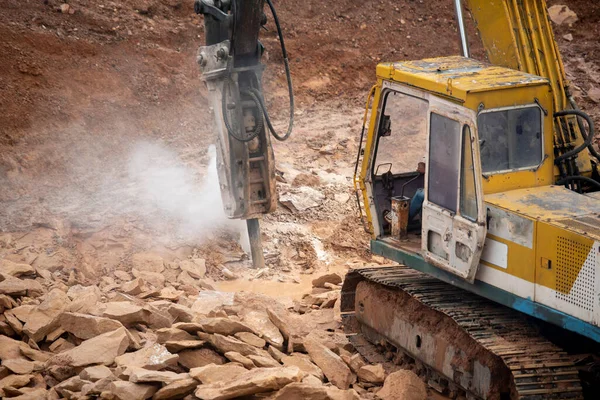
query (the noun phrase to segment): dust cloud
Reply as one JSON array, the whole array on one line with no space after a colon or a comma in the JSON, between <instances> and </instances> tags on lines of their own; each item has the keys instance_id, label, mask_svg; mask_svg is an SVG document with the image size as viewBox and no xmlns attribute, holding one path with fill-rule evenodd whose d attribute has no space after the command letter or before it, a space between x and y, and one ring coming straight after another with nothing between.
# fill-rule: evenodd
<instances>
[{"instance_id":1,"label":"dust cloud","mask_svg":"<svg viewBox=\"0 0 600 400\"><path fill-rule=\"evenodd\" d=\"M142 214L148 214L155 210L159 211L164 217L168 217L178 224L180 230L179 234L185 236L193 236L196 240L200 240L218 231L227 231L241 235L240 244L247 250L247 233L244 221L228 219L224 212L219 185L216 161L216 149L212 144L208 149L209 160L205 175L198 181L190 167L180 162L176 153L156 143L142 142L135 146L128 162L128 175L131 182L137 189L137 204L144 209Z\"/></svg>"}]
</instances>

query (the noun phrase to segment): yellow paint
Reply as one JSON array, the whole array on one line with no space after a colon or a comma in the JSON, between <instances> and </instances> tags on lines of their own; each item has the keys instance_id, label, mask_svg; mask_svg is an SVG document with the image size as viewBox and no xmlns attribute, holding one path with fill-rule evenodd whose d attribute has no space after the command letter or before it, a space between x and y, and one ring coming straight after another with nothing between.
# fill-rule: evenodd
<instances>
[{"instance_id":1,"label":"yellow paint","mask_svg":"<svg viewBox=\"0 0 600 400\"><path fill-rule=\"evenodd\" d=\"M508 247L508 263L506 269L497 266L488 262L482 260L481 263L505 273L509 274L532 283L535 282L535 250L493 235L488 234L487 237L496 241L506 244ZM534 223L534 238L536 231L536 226Z\"/></svg>"},{"instance_id":2,"label":"yellow paint","mask_svg":"<svg viewBox=\"0 0 600 400\"><path fill-rule=\"evenodd\" d=\"M381 78L404 84L434 93L460 103L466 102L468 94L486 91L507 89L530 86L548 86L548 81L541 77L502 67L487 65L475 60L459 56L452 56L414 61L387 63L382 63L377 66L377 76Z\"/></svg>"},{"instance_id":3,"label":"yellow paint","mask_svg":"<svg viewBox=\"0 0 600 400\"><path fill-rule=\"evenodd\" d=\"M368 207L366 187L364 181L360 178L361 174L357 176L358 168L356 168L353 177L353 184L355 193L361 193L364 200L366 220L367 220L367 230L372 233L373 229L371 211L369 207ZM366 102L364 115L363 116L363 130L366 127L369 110L369 106L378 86L374 85L369 92ZM359 145L359 153L362 149L362 141ZM362 158L368 158L368 154L365 148L365 156ZM367 131L367 144L368 142L369 133ZM361 218L363 217L361 214Z\"/></svg>"},{"instance_id":4,"label":"yellow paint","mask_svg":"<svg viewBox=\"0 0 600 400\"><path fill-rule=\"evenodd\" d=\"M467 0L466 2L474 19L489 60L492 64L525 72L547 78L552 88L552 103L554 112L572 108L569 102L566 89L568 85L563 62L547 13L547 4L545 0ZM556 135L561 137L564 142L576 147L583 143L583 139L575 118L570 116L561 118L573 126L577 139L572 140L570 135L558 126ZM577 164L581 174L588 176L592 173L589 154L585 151L579 154L577 158Z\"/></svg>"},{"instance_id":5,"label":"yellow paint","mask_svg":"<svg viewBox=\"0 0 600 400\"><path fill-rule=\"evenodd\" d=\"M592 239L584 237L574 232L560 228L549 223L541 222L537 222L537 239L535 243L536 253L536 283L563 293L568 294L570 291L594 243ZM542 260L550 260L550 269L544 268Z\"/></svg>"},{"instance_id":6,"label":"yellow paint","mask_svg":"<svg viewBox=\"0 0 600 400\"><path fill-rule=\"evenodd\" d=\"M600 211L600 202L592 197L584 196L569 190L561 186L546 186L542 187L515 190L485 196L485 202L530 218L545 221L555 221L567 218L574 218L589 215L597 215Z\"/></svg>"}]
</instances>

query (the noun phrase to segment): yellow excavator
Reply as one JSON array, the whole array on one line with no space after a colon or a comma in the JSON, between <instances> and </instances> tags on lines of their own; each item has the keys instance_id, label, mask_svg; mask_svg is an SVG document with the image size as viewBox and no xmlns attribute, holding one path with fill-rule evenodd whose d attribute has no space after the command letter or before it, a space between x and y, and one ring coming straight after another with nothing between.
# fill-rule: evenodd
<instances>
[{"instance_id":1,"label":"yellow excavator","mask_svg":"<svg viewBox=\"0 0 600 400\"><path fill-rule=\"evenodd\" d=\"M544 0L465 0L487 54L487 63L470 58L461 0L455 0L462 56L378 64L377 81L368 96L354 180L362 221L371 236L371 251L399 264L391 267L365 268L349 271L342 287L341 308L345 327L358 350L369 350L374 344L387 362L412 365L435 390L452 398L483 399L565 399L598 398L593 385L598 380L593 357L582 356L580 352L594 350L600 339L600 181L596 167L600 156L593 146L594 123L573 101ZM262 47L257 36L266 22L263 0L195 0L196 13L204 15L206 43L199 51L198 60L214 114L221 191L227 216L248 220L254 266L263 266L258 217L276 209L274 158L268 131L278 140L285 140L291 132L293 113L292 87L282 31L271 0L267 0L280 37L290 93L290 126L284 135L277 134L271 125L262 94Z\"/></svg>"},{"instance_id":2,"label":"yellow excavator","mask_svg":"<svg viewBox=\"0 0 600 400\"><path fill-rule=\"evenodd\" d=\"M377 67L377 80L368 97L354 181L363 224L371 235L371 252L400 264L392 267L366 268L349 271L342 289L341 307L345 325L358 349L375 343L391 363L413 365L433 388L454 398L483 399L559 399L600 398L593 388L594 363L579 354L584 343L591 350L600 342L600 186L596 165L600 157L593 145L594 122L574 103L544 0L465 0L489 59L485 63L470 58L461 0L455 0L462 55L411 61L381 63Z\"/></svg>"}]
</instances>

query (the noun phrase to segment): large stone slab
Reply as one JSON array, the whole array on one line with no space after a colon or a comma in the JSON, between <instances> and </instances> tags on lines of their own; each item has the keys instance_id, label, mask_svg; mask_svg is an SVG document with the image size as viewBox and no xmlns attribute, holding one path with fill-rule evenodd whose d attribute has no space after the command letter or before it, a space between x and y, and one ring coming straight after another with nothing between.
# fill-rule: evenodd
<instances>
[{"instance_id":1,"label":"large stone slab","mask_svg":"<svg viewBox=\"0 0 600 400\"><path fill-rule=\"evenodd\" d=\"M46 295L41 304L30 311L27 317L27 320L23 327L23 332L36 342L40 341L49 333L55 330L59 325L59 317L64 312L71 302L65 293L58 289L54 289Z\"/></svg>"},{"instance_id":2,"label":"large stone slab","mask_svg":"<svg viewBox=\"0 0 600 400\"><path fill-rule=\"evenodd\" d=\"M232 337L225 336L217 334L213 334L209 339L210 343L218 350L222 353L232 352L236 352L241 354L247 356L251 354L256 355L262 355L262 353L255 347Z\"/></svg>"},{"instance_id":3,"label":"large stone slab","mask_svg":"<svg viewBox=\"0 0 600 400\"><path fill-rule=\"evenodd\" d=\"M203 367L196 368L192 368L189 373L191 377L195 378L203 384L209 384L221 381L225 379L234 379L248 371L247 369L234 363L230 363L222 365L210 364Z\"/></svg>"},{"instance_id":4,"label":"large stone slab","mask_svg":"<svg viewBox=\"0 0 600 400\"><path fill-rule=\"evenodd\" d=\"M154 394L153 400L166 400L179 399L191 394L198 385L198 381L192 378L175 381L163 387Z\"/></svg>"},{"instance_id":5,"label":"large stone slab","mask_svg":"<svg viewBox=\"0 0 600 400\"><path fill-rule=\"evenodd\" d=\"M20 277L26 275L31 275L36 276L35 269L31 265L22 263L18 263L5 259L2 260L0 260L0 271L5 274L15 277Z\"/></svg>"},{"instance_id":6,"label":"large stone slab","mask_svg":"<svg viewBox=\"0 0 600 400\"><path fill-rule=\"evenodd\" d=\"M113 331L124 326L118 321L107 318L99 317L91 315L78 313L64 312L59 319L59 326L66 332L68 332L80 339L87 340L102 334Z\"/></svg>"},{"instance_id":7,"label":"large stone slab","mask_svg":"<svg viewBox=\"0 0 600 400\"><path fill-rule=\"evenodd\" d=\"M357 373L359 379L364 382L376 384L380 384L384 382L385 378L385 372L383 367L380 363L375 365L366 365L360 368Z\"/></svg>"},{"instance_id":8,"label":"large stone slab","mask_svg":"<svg viewBox=\"0 0 600 400\"><path fill-rule=\"evenodd\" d=\"M327 387L322 385L306 383L295 382L285 386L273 398L273 400L356 400L360 400L359 395L353 390L341 390L336 387L332 386Z\"/></svg>"},{"instance_id":9,"label":"large stone slab","mask_svg":"<svg viewBox=\"0 0 600 400\"><path fill-rule=\"evenodd\" d=\"M294 353L289 356L283 356L281 360L284 366L288 366L289 367L293 366L297 367L302 371L308 374L310 374L316 377L322 381L325 377L322 370L316 365L311 361L310 357L304 354L298 353Z\"/></svg>"},{"instance_id":10,"label":"large stone slab","mask_svg":"<svg viewBox=\"0 0 600 400\"><path fill-rule=\"evenodd\" d=\"M312 283L313 287L326 288L327 288L326 283L337 285L341 284L342 280L342 278L340 274L336 273L331 273L329 274L325 274L318 277L312 280Z\"/></svg>"},{"instance_id":11,"label":"large stone slab","mask_svg":"<svg viewBox=\"0 0 600 400\"><path fill-rule=\"evenodd\" d=\"M147 314L143 307L128 301L122 301L118 302L111 302L103 304L102 305L99 310L101 316L107 318L119 321L120 322L127 327L131 327L138 323L147 323Z\"/></svg>"},{"instance_id":12,"label":"large stone slab","mask_svg":"<svg viewBox=\"0 0 600 400\"><path fill-rule=\"evenodd\" d=\"M168 351L166 347L160 344L154 344L153 346L146 347L134 352L126 353L115 358L115 361L118 366L129 367L138 367L150 370L160 370L169 366L173 366L177 364L179 357L177 354L173 354Z\"/></svg>"},{"instance_id":13,"label":"large stone slab","mask_svg":"<svg viewBox=\"0 0 600 400\"><path fill-rule=\"evenodd\" d=\"M116 357L124 354L129 344L129 339L125 328L119 328L117 330L103 334L85 341L74 348L53 356L49 361L49 365L63 365L75 367L81 367L94 364L100 364L109 365L113 363Z\"/></svg>"},{"instance_id":14,"label":"large stone slab","mask_svg":"<svg viewBox=\"0 0 600 400\"><path fill-rule=\"evenodd\" d=\"M186 379L190 378L190 375L186 373L177 373L169 371L162 371L150 370L138 367L128 367L124 374L129 374L129 381L135 383L139 383L158 382L168 384L178 380Z\"/></svg>"},{"instance_id":15,"label":"large stone slab","mask_svg":"<svg viewBox=\"0 0 600 400\"><path fill-rule=\"evenodd\" d=\"M215 333L227 336L233 335L239 332L253 332L253 329L247 325L238 321L232 320L228 318L207 318L199 321L200 325L201 325L204 332L213 334Z\"/></svg>"},{"instance_id":16,"label":"large stone slab","mask_svg":"<svg viewBox=\"0 0 600 400\"><path fill-rule=\"evenodd\" d=\"M145 400L151 398L156 393L158 389L155 385L145 384L140 384L124 381L114 381L108 386L107 395L115 396L119 400Z\"/></svg>"},{"instance_id":17,"label":"large stone slab","mask_svg":"<svg viewBox=\"0 0 600 400\"><path fill-rule=\"evenodd\" d=\"M304 340L304 346L313 362L321 369L329 381L342 390L347 390L356 380L356 375L354 375L350 369L340 357L324 345L313 338L309 337Z\"/></svg>"},{"instance_id":18,"label":"large stone slab","mask_svg":"<svg viewBox=\"0 0 600 400\"><path fill-rule=\"evenodd\" d=\"M44 290L40 283L32 279L21 279L5 274L0 273L0 294L13 296L17 296L40 297L44 292Z\"/></svg>"},{"instance_id":19,"label":"large stone slab","mask_svg":"<svg viewBox=\"0 0 600 400\"><path fill-rule=\"evenodd\" d=\"M299 382L304 375L298 368L292 367L281 367L277 368L257 368L233 378L210 384L198 386L195 395L200 398L206 400L224 400L261 393L276 391L293 382Z\"/></svg>"},{"instance_id":20,"label":"large stone slab","mask_svg":"<svg viewBox=\"0 0 600 400\"><path fill-rule=\"evenodd\" d=\"M213 364L221 365L226 363L226 359L211 349L205 348L200 348L202 349L186 350L178 353L179 358L178 362L183 366L189 369L206 366L206 365Z\"/></svg>"},{"instance_id":21,"label":"large stone slab","mask_svg":"<svg viewBox=\"0 0 600 400\"><path fill-rule=\"evenodd\" d=\"M378 397L383 400L423 400L427 399L427 391L423 382L417 375L410 371L406 370L399 370L388 375L384 382L383 388L376 393Z\"/></svg>"}]
</instances>

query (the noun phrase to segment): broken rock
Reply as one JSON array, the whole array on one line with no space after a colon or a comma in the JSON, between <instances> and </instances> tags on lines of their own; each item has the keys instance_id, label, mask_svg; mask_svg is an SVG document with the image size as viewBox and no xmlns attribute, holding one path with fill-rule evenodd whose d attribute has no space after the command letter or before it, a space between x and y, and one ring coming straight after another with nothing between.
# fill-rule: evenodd
<instances>
[{"instance_id":1,"label":"broken rock","mask_svg":"<svg viewBox=\"0 0 600 400\"><path fill-rule=\"evenodd\" d=\"M40 341L49 333L55 330L59 325L59 318L71 302L65 293L58 289L54 289L46 295L44 301L30 312L27 318L27 322L23 325L23 332L36 342Z\"/></svg>"},{"instance_id":2,"label":"broken rock","mask_svg":"<svg viewBox=\"0 0 600 400\"><path fill-rule=\"evenodd\" d=\"M146 384L140 384L124 381L114 381L108 386L107 395L114 395L119 400L145 400L151 398L157 391L157 386Z\"/></svg>"},{"instance_id":3,"label":"broken rock","mask_svg":"<svg viewBox=\"0 0 600 400\"><path fill-rule=\"evenodd\" d=\"M127 327L131 327L138 323L142 323L146 322L146 313L142 307L131 302L125 301L120 302L111 302L103 304L100 309L102 317L113 319L118 321Z\"/></svg>"},{"instance_id":4,"label":"broken rock","mask_svg":"<svg viewBox=\"0 0 600 400\"><path fill-rule=\"evenodd\" d=\"M170 353L165 346L159 344L155 344L151 346L143 348L135 352L130 353L126 353L115 358L115 361L118 366L129 367L138 367L150 370L160 370L170 366L176 365L179 358L178 355Z\"/></svg>"},{"instance_id":5,"label":"broken rock","mask_svg":"<svg viewBox=\"0 0 600 400\"><path fill-rule=\"evenodd\" d=\"M6 274L0 273L0 294L15 296L22 296L37 297L41 296L44 292L43 288L39 282L31 279L20 279Z\"/></svg>"},{"instance_id":6,"label":"broken rock","mask_svg":"<svg viewBox=\"0 0 600 400\"><path fill-rule=\"evenodd\" d=\"M108 377L113 376L112 371L107 367L103 365L98 365L90 367L84 369L79 375L80 378L87 381L95 382Z\"/></svg>"},{"instance_id":7,"label":"broken rock","mask_svg":"<svg viewBox=\"0 0 600 400\"><path fill-rule=\"evenodd\" d=\"M14 373L23 375L30 374L34 371L35 365L33 362L22 359L10 359L2 362L2 366L5 366L9 370Z\"/></svg>"},{"instance_id":8,"label":"broken rock","mask_svg":"<svg viewBox=\"0 0 600 400\"><path fill-rule=\"evenodd\" d=\"M303 400L307 399L314 400L359 400L360 398L358 394L353 390L341 390L334 386L328 387L321 385L314 385L305 383L295 382L286 386L282 389L274 396L273 400Z\"/></svg>"},{"instance_id":9,"label":"broken rock","mask_svg":"<svg viewBox=\"0 0 600 400\"><path fill-rule=\"evenodd\" d=\"M209 339L211 344L222 353L224 354L228 352L236 352L241 354L245 356L252 354L257 355L261 355L260 351L255 347L234 338L217 334L213 334Z\"/></svg>"},{"instance_id":10,"label":"broken rock","mask_svg":"<svg viewBox=\"0 0 600 400\"><path fill-rule=\"evenodd\" d=\"M184 341L167 341L164 345L169 351L173 353L177 353L184 350L188 350L203 347L206 342L201 340L186 340Z\"/></svg>"},{"instance_id":11,"label":"broken rock","mask_svg":"<svg viewBox=\"0 0 600 400\"><path fill-rule=\"evenodd\" d=\"M325 284L328 283L332 284L337 285L341 284L342 280L342 277L337 273L329 273L331 274L326 274L313 279L312 283L313 287L326 288Z\"/></svg>"},{"instance_id":12,"label":"broken rock","mask_svg":"<svg viewBox=\"0 0 600 400\"><path fill-rule=\"evenodd\" d=\"M548 12L551 20L558 25L562 25L564 24L571 25L578 20L577 14L570 9L565 5L554 5L548 8Z\"/></svg>"},{"instance_id":13,"label":"broken rock","mask_svg":"<svg viewBox=\"0 0 600 400\"><path fill-rule=\"evenodd\" d=\"M300 353L294 353L289 356L284 356L281 361L282 361L283 365L289 367L293 366L297 367L302 371L308 374L312 375L316 377L320 380L324 380L324 375L322 370L318 366L314 364L308 356Z\"/></svg>"},{"instance_id":14,"label":"broken rock","mask_svg":"<svg viewBox=\"0 0 600 400\"><path fill-rule=\"evenodd\" d=\"M250 327L256 333L263 338L270 344L282 350L284 339L281 332L271 321L267 312L255 310L243 310L241 314L244 323Z\"/></svg>"},{"instance_id":15,"label":"broken rock","mask_svg":"<svg viewBox=\"0 0 600 400\"><path fill-rule=\"evenodd\" d=\"M385 378L385 372L383 367L380 363L375 365L366 365L360 368L357 373L359 379L364 382L376 384L380 384L384 382Z\"/></svg>"},{"instance_id":16,"label":"broken rock","mask_svg":"<svg viewBox=\"0 0 600 400\"><path fill-rule=\"evenodd\" d=\"M383 400L423 400L427 399L427 391L423 382L419 377L412 372L407 370L400 370L392 373L386 378L382 389L377 392L378 397Z\"/></svg>"},{"instance_id":17,"label":"broken rock","mask_svg":"<svg viewBox=\"0 0 600 400\"><path fill-rule=\"evenodd\" d=\"M303 373L297 368L280 367L276 368L257 368L240 375L234 378L227 379L207 385L200 385L194 394L200 398L206 400L224 400L261 393L276 391L293 382L298 382L302 379Z\"/></svg>"},{"instance_id":18,"label":"broken rock","mask_svg":"<svg viewBox=\"0 0 600 400\"><path fill-rule=\"evenodd\" d=\"M104 333L111 332L124 326L120 322L110 319L85 314L65 312L60 317L59 322L60 326L63 330L72 334L78 338L85 340L90 339Z\"/></svg>"},{"instance_id":19,"label":"broken rock","mask_svg":"<svg viewBox=\"0 0 600 400\"><path fill-rule=\"evenodd\" d=\"M189 369L201 367L211 364L221 365L226 363L226 359L211 349L205 348L190 350L186 350L178 353L179 358L178 363Z\"/></svg>"},{"instance_id":20,"label":"broken rock","mask_svg":"<svg viewBox=\"0 0 600 400\"><path fill-rule=\"evenodd\" d=\"M228 352L224 354L226 358L233 362L241 364L244 368L248 369L252 369L256 367L252 360L244 356L239 353L235 352L231 351L233 352Z\"/></svg>"},{"instance_id":21,"label":"broken rock","mask_svg":"<svg viewBox=\"0 0 600 400\"><path fill-rule=\"evenodd\" d=\"M239 332L234 335L237 339L238 339L246 343L258 348L264 348L266 345L266 341L260 338L254 334L249 332Z\"/></svg>"},{"instance_id":22,"label":"broken rock","mask_svg":"<svg viewBox=\"0 0 600 400\"><path fill-rule=\"evenodd\" d=\"M206 271L206 265L204 259L195 259L193 260L187 260L181 261L179 265L181 270L186 272L192 277L197 279L201 279L205 277Z\"/></svg>"},{"instance_id":23,"label":"broken rock","mask_svg":"<svg viewBox=\"0 0 600 400\"><path fill-rule=\"evenodd\" d=\"M178 380L187 379L190 377L188 373L178 373L167 371L162 371L148 370L143 368L137 367L128 367L125 373L129 375L129 381L135 383L159 382L167 384L171 383Z\"/></svg>"},{"instance_id":24,"label":"broken rock","mask_svg":"<svg viewBox=\"0 0 600 400\"><path fill-rule=\"evenodd\" d=\"M265 356L249 355L248 358L258 367L278 367L282 366L279 363L269 356Z\"/></svg>"},{"instance_id":25,"label":"broken rock","mask_svg":"<svg viewBox=\"0 0 600 400\"><path fill-rule=\"evenodd\" d=\"M187 379L179 380L171 383L163 387L154 394L153 400L162 400L177 399L182 398L192 393L198 385L198 383L195 379L189 378Z\"/></svg>"},{"instance_id":26,"label":"broken rock","mask_svg":"<svg viewBox=\"0 0 600 400\"><path fill-rule=\"evenodd\" d=\"M146 288L145 283L142 278L137 278L133 280L132 281L126 282L121 285L121 291L128 294L133 295L138 295L147 290L147 286Z\"/></svg>"},{"instance_id":27,"label":"broken rock","mask_svg":"<svg viewBox=\"0 0 600 400\"><path fill-rule=\"evenodd\" d=\"M233 379L247 372L245 368L233 363L227 363L229 364L220 365L210 364L203 367L190 369L189 375L204 384L209 384L221 381L225 378L228 379Z\"/></svg>"},{"instance_id":28,"label":"broken rock","mask_svg":"<svg viewBox=\"0 0 600 400\"><path fill-rule=\"evenodd\" d=\"M31 275L35 276L35 270L32 266L28 264L18 263L5 259L0 261L0 271L5 274L15 277L20 277L26 275Z\"/></svg>"},{"instance_id":29,"label":"broken rock","mask_svg":"<svg viewBox=\"0 0 600 400\"><path fill-rule=\"evenodd\" d=\"M216 333L227 336L233 335L239 332L246 332L250 333L253 332L252 328L240 322L226 318L207 318L199 321L199 322L204 332L213 334Z\"/></svg>"},{"instance_id":30,"label":"broken rock","mask_svg":"<svg viewBox=\"0 0 600 400\"><path fill-rule=\"evenodd\" d=\"M157 337L157 342L163 344L169 341L196 340L198 338L183 330L175 328L162 328L156 331Z\"/></svg>"},{"instance_id":31,"label":"broken rock","mask_svg":"<svg viewBox=\"0 0 600 400\"><path fill-rule=\"evenodd\" d=\"M342 390L346 390L356 381L356 377L340 357L328 348L313 338L308 337L304 342L304 346L313 362L321 369L329 381Z\"/></svg>"},{"instance_id":32,"label":"broken rock","mask_svg":"<svg viewBox=\"0 0 600 400\"><path fill-rule=\"evenodd\" d=\"M117 330L103 334L85 341L76 347L54 356L48 361L50 365L66 365L74 367L81 367L93 364L100 364L109 365L113 363L116 358L124 353L129 345L129 339L125 328L119 328Z\"/></svg>"}]
</instances>

